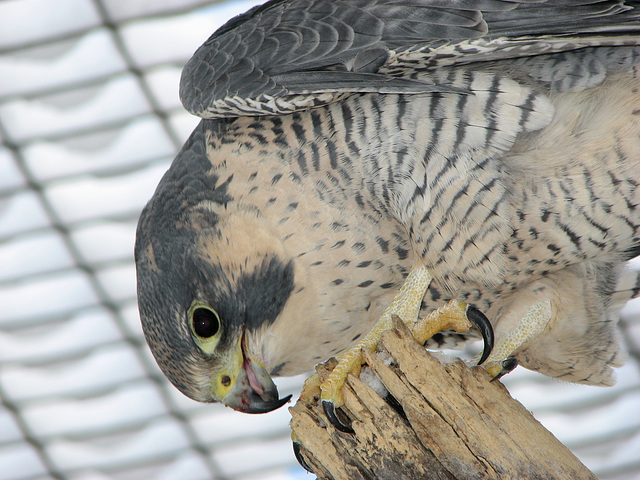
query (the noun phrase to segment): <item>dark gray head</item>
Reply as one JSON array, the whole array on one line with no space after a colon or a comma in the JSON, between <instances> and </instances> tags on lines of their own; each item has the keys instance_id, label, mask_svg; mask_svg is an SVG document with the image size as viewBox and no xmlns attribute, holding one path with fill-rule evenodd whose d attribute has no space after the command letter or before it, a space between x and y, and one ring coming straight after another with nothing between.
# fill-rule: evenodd
<instances>
[{"instance_id":1,"label":"dark gray head","mask_svg":"<svg viewBox=\"0 0 640 480\"><path fill-rule=\"evenodd\" d=\"M271 410L283 404L287 399L279 400L277 390L261 358L261 352L250 352L257 335L275 321L293 289L293 264L265 238L262 242L252 222L258 220L254 213L238 211L234 214L227 207L233 200L227 192L227 184L209 171L211 166L206 157L201 132L197 129L163 178L153 197L141 214L137 231L135 253L138 288L138 303L144 334L151 350L162 371L181 392L198 401L209 402L220 401L237 410L257 413Z\"/></svg>"}]
</instances>

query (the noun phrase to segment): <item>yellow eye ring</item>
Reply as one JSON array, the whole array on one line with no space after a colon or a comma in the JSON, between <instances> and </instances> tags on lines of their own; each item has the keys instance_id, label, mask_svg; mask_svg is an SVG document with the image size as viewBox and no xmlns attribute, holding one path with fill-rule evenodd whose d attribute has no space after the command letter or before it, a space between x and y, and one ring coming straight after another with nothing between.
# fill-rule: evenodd
<instances>
[{"instance_id":1,"label":"yellow eye ring","mask_svg":"<svg viewBox=\"0 0 640 480\"><path fill-rule=\"evenodd\" d=\"M194 302L188 312L189 325L195 341L202 350L206 353L211 354L214 350L219 340L222 329L222 322L218 313L213 309L205 304Z\"/></svg>"}]
</instances>

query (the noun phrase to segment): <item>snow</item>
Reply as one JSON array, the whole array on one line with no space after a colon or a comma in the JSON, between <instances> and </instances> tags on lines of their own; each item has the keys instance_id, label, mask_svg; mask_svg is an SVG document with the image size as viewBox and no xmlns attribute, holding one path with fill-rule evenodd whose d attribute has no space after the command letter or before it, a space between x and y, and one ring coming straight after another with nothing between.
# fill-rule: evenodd
<instances>
[{"instance_id":1,"label":"snow","mask_svg":"<svg viewBox=\"0 0 640 480\"><path fill-rule=\"evenodd\" d=\"M0 236L5 237L35 229L47 227L51 224L36 194L29 191L21 191L9 197L5 197L0 200Z\"/></svg>"},{"instance_id":2,"label":"snow","mask_svg":"<svg viewBox=\"0 0 640 480\"><path fill-rule=\"evenodd\" d=\"M77 228L71 232L71 238L78 249L83 258L94 263L101 263L112 261L132 260L136 226L137 222L134 219L129 221L110 221L98 224L90 224Z\"/></svg>"},{"instance_id":3,"label":"snow","mask_svg":"<svg viewBox=\"0 0 640 480\"><path fill-rule=\"evenodd\" d=\"M4 148L0 145L0 194L3 190L7 190L15 188L23 187L25 183L22 175L16 166L15 161L8 149ZM1 215L2 208L0 204L0 213Z\"/></svg>"},{"instance_id":4,"label":"snow","mask_svg":"<svg viewBox=\"0 0 640 480\"><path fill-rule=\"evenodd\" d=\"M0 411L0 444L8 444L17 442L22 438L22 433L19 428L11 414L7 411ZM0 465L2 464L0 460ZM0 455L2 455L1 451Z\"/></svg>"},{"instance_id":5,"label":"snow","mask_svg":"<svg viewBox=\"0 0 640 480\"><path fill-rule=\"evenodd\" d=\"M14 47L18 45L26 43L71 33L99 25L100 19L94 3L88 0L57 0L53 2L49 0L8 0L0 3L0 48ZM24 20L28 15L28 21Z\"/></svg>"},{"instance_id":6,"label":"snow","mask_svg":"<svg viewBox=\"0 0 640 480\"><path fill-rule=\"evenodd\" d=\"M277 467L289 463L292 452L291 441L287 438L272 440L266 440L251 442L246 441L241 445L224 449L218 449L214 454L215 461L221 465L224 473L228 475L237 475L253 473L260 478L264 471L270 468ZM246 461L246 459L261 459L258 467L256 463Z\"/></svg>"},{"instance_id":7,"label":"snow","mask_svg":"<svg viewBox=\"0 0 640 480\"><path fill-rule=\"evenodd\" d=\"M116 302L129 299L135 299L136 284L135 267L130 261L123 265L119 265L112 267L103 269L97 272L97 277L110 300Z\"/></svg>"},{"instance_id":8,"label":"snow","mask_svg":"<svg viewBox=\"0 0 640 480\"><path fill-rule=\"evenodd\" d=\"M122 29L122 37L136 65L141 68L147 68L155 65L180 61L184 58L184 51L194 52L212 32L213 21L209 18L202 16L180 16L168 18L157 18L125 25Z\"/></svg>"},{"instance_id":9,"label":"snow","mask_svg":"<svg viewBox=\"0 0 640 480\"><path fill-rule=\"evenodd\" d=\"M181 68L174 66L158 67L151 70L146 77L149 87L158 101L161 108L166 110L183 109L179 97L179 84Z\"/></svg>"},{"instance_id":10,"label":"snow","mask_svg":"<svg viewBox=\"0 0 640 480\"><path fill-rule=\"evenodd\" d=\"M92 353L79 360L75 359L35 367L17 366L8 365L0 371L0 383L4 386L5 394L14 401L20 401L40 399L47 397L64 397L76 395L88 395L118 387L127 382L138 381L144 378L143 368L132 349L123 344L98 348Z\"/></svg>"},{"instance_id":11,"label":"snow","mask_svg":"<svg viewBox=\"0 0 640 480\"><path fill-rule=\"evenodd\" d=\"M114 435L113 437L105 436L88 441L63 440L53 441L47 451L60 468L71 469L94 467L99 468L108 468L120 464L125 464L143 458L149 461L163 460L168 456L183 452L189 445L188 440L176 420L170 419L154 421L145 428L139 430L131 436Z\"/></svg>"},{"instance_id":12,"label":"snow","mask_svg":"<svg viewBox=\"0 0 640 480\"><path fill-rule=\"evenodd\" d=\"M227 409L211 414L205 411L196 414L192 425L198 436L208 443L213 443L221 445L230 444L253 435L258 436L279 431L283 433L287 430L290 416L285 407L263 415L247 415Z\"/></svg>"},{"instance_id":13,"label":"snow","mask_svg":"<svg viewBox=\"0 0 640 480\"><path fill-rule=\"evenodd\" d=\"M34 448L28 444L22 443L8 446L0 450L0 463L3 467L0 471L0 480L15 480L28 479L36 475L42 475L46 473L46 469L38 457Z\"/></svg>"},{"instance_id":14,"label":"snow","mask_svg":"<svg viewBox=\"0 0 640 480\"><path fill-rule=\"evenodd\" d=\"M30 144L24 150L27 164L36 177L43 181L87 173L109 172L121 168L132 168L156 158L166 158L164 165L168 166L169 158L174 156L175 149L159 121L154 117L143 115L120 128L74 137L72 141L61 142L39 141Z\"/></svg>"},{"instance_id":15,"label":"snow","mask_svg":"<svg viewBox=\"0 0 640 480\"><path fill-rule=\"evenodd\" d=\"M94 80L113 74L123 72L127 66L119 54L108 29L97 29L86 34L77 42L69 41L61 42L53 46L40 47L21 52L19 56L0 56L0 96L33 93L47 89ZM0 118L3 122L10 123L10 117L0 109Z\"/></svg>"},{"instance_id":16,"label":"snow","mask_svg":"<svg viewBox=\"0 0 640 480\"><path fill-rule=\"evenodd\" d=\"M91 219L97 216L106 217L115 217L128 214L138 214L149 199L166 168L166 164L160 165L153 164L142 169L116 177L93 177L87 176L77 177L67 182L59 182L50 186L45 193L47 197L63 221L70 223Z\"/></svg>"},{"instance_id":17,"label":"snow","mask_svg":"<svg viewBox=\"0 0 640 480\"><path fill-rule=\"evenodd\" d=\"M7 122L7 128L12 138L23 141L36 137L46 137L76 130L83 130L150 113L151 109L137 81L131 74L115 76L99 88L93 87L88 89L90 93L88 99L83 90L79 90L77 98L66 98L64 106L57 105L54 97L41 97L37 100L17 100L6 103L0 107L0 118L4 119L11 118L11 122Z\"/></svg>"},{"instance_id":18,"label":"snow","mask_svg":"<svg viewBox=\"0 0 640 480\"><path fill-rule=\"evenodd\" d=\"M0 328L4 323L13 324L20 322L24 325L41 321L43 316L48 317L59 315L71 311L95 305L98 300L87 278L83 272L75 269L54 275L41 277L31 280L25 280L4 286L0 301Z\"/></svg>"},{"instance_id":19,"label":"snow","mask_svg":"<svg viewBox=\"0 0 640 480\"><path fill-rule=\"evenodd\" d=\"M71 256L68 252L62 238L55 231L46 233L19 237L6 243L0 245L0 264L2 268L0 272L0 282L23 276L36 274L63 269L72 268L74 264Z\"/></svg>"},{"instance_id":20,"label":"snow","mask_svg":"<svg viewBox=\"0 0 640 480\"><path fill-rule=\"evenodd\" d=\"M90 351L99 346L123 340L122 336L117 328L113 318L109 313L100 308L84 310L80 313L58 323L41 325L11 333L0 331L0 363L5 365L22 363L29 364L46 362L48 360ZM37 345L37 349L32 349L33 345Z\"/></svg>"},{"instance_id":21,"label":"snow","mask_svg":"<svg viewBox=\"0 0 640 480\"><path fill-rule=\"evenodd\" d=\"M143 423L148 420L168 414L158 393L151 382L146 381L135 385L128 385L102 396L79 400L75 399L64 399L28 407L25 411L25 419L29 427L44 437L49 436L90 434L113 431L123 427L128 427Z\"/></svg>"}]
</instances>

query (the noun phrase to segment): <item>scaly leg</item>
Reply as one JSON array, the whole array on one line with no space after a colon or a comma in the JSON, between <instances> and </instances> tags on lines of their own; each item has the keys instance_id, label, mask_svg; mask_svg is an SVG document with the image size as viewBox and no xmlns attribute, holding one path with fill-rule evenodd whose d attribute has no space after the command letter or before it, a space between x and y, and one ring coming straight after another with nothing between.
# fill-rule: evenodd
<instances>
[{"instance_id":1,"label":"scaly leg","mask_svg":"<svg viewBox=\"0 0 640 480\"><path fill-rule=\"evenodd\" d=\"M451 302L421 321L417 322L422 300L432 278L427 269L423 266L412 269L398 294L369 333L359 342L348 350L337 356L337 365L322 382L317 374L308 379L303 388L301 399L309 403L313 394L319 387L322 404L327 417L335 427L342 431L351 433L351 429L338 420L335 409L343 404L342 388L349 373L359 374L362 363L362 348L375 350L384 332L392 328L392 316L396 315L404 321L422 343L439 331L452 328L462 333L467 331L472 326L472 322L479 325L484 338L486 355L490 353L493 339L491 327L487 319L478 310L463 303Z\"/></svg>"},{"instance_id":2,"label":"scaly leg","mask_svg":"<svg viewBox=\"0 0 640 480\"><path fill-rule=\"evenodd\" d=\"M498 327L496 346L486 360L484 367L493 377L492 381L500 378L514 369L518 364L517 360L512 354L519 348L531 339L541 334L548 324L551 318L552 312L550 300L543 300L532 305L524 317L511 327L501 331L500 324Z\"/></svg>"}]
</instances>

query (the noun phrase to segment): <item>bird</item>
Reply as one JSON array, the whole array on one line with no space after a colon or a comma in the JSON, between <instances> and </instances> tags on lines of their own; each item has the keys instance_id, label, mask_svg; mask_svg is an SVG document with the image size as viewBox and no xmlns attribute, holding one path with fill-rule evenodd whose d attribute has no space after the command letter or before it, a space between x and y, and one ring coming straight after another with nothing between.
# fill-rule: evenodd
<instances>
[{"instance_id":1,"label":"bird","mask_svg":"<svg viewBox=\"0 0 640 480\"><path fill-rule=\"evenodd\" d=\"M424 342L437 330L452 328L466 338L482 334L486 346L479 361L496 379L518 365L564 381L595 385L611 385L625 357L617 324L623 304L640 293L639 275L626 265L640 250L640 1L622 0L272 0L234 18L217 30L194 54L182 71L179 94L185 109L202 119L164 175L138 221L135 250L139 312L146 340L163 374L185 395L200 402L219 402L244 413L265 413L286 404L290 397L280 398L272 377L300 374L334 356L339 360L333 377L319 387L332 424L346 373L359 369L362 347L373 348L394 316L400 316Z\"/></svg>"}]
</instances>

